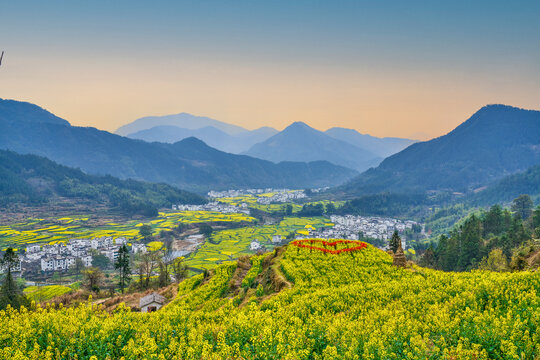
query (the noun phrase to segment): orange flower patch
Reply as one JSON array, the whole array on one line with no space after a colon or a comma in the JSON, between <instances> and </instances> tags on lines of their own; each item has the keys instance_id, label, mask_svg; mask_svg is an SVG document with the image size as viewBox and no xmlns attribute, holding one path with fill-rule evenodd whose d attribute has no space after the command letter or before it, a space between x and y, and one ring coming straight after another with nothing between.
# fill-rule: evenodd
<instances>
[{"instance_id":1,"label":"orange flower patch","mask_svg":"<svg viewBox=\"0 0 540 360\"><path fill-rule=\"evenodd\" d=\"M331 242L325 240L319 239L304 239L300 240L295 240L289 244L301 248L306 248L312 250L317 250L325 253L336 254L341 254L339 253L358 251L362 249L367 247L367 244L362 242L350 240L338 240Z\"/></svg>"}]
</instances>

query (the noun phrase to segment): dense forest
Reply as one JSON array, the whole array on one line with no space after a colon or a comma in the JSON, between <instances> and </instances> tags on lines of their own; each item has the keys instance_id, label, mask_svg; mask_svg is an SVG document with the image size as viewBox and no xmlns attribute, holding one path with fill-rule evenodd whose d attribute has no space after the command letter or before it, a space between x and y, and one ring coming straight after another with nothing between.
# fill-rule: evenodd
<instances>
[{"instance_id":1,"label":"dense forest","mask_svg":"<svg viewBox=\"0 0 540 360\"><path fill-rule=\"evenodd\" d=\"M514 200L510 209L504 209L499 205L493 205L489 210L479 214L474 213L454 227L449 235L440 235L436 247L430 246L425 252L420 262L424 265L447 271L464 271L476 268L483 268L493 270L522 270L526 265L526 258L539 250L538 244L532 239L540 237L540 206L533 210L533 203L529 195L522 195Z\"/></svg>"},{"instance_id":2,"label":"dense forest","mask_svg":"<svg viewBox=\"0 0 540 360\"><path fill-rule=\"evenodd\" d=\"M88 175L79 170L60 165L45 158L33 155L22 155L9 151L0 151L0 205L5 206L13 203L36 205L49 203L59 198L75 199L82 199L101 204L117 209L129 215L138 214L149 216L157 215L157 207L168 207L172 204L185 203L192 203L196 204L205 203L205 199L195 194L180 190L168 185L130 180L122 180L109 176L96 176Z\"/></svg>"},{"instance_id":3,"label":"dense forest","mask_svg":"<svg viewBox=\"0 0 540 360\"><path fill-rule=\"evenodd\" d=\"M521 194L530 194L533 200L540 201L540 164L532 167L524 172L510 175L489 186L484 190L479 192L470 198L469 202L474 205L482 205L506 202L509 202Z\"/></svg>"}]
</instances>

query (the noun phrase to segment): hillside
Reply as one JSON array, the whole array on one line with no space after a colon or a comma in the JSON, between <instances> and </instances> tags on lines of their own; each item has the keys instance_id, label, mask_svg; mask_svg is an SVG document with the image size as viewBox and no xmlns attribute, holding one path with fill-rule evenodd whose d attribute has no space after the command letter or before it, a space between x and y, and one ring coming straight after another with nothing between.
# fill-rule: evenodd
<instances>
[{"instance_id":1,"label":"hillside","mask_svg":"<svg viewBox=\"0 0 540 360\"><path fill-rule=\"evenodd\" d=\"M6 206L10 204L45 204L68 200L75 202L85 201L91 204L98 204L114 208L130 214L138 213L146 215L153 215L158 207L169 207L173 204L183 203L196 204L204 203L205 199L197 195L177 189L168 185L142 182L131 180L122 180L109 176L94 176L88 175L79 170L60 165L45 158L33 155L20 155L13 152L0 150L0 206Z\"/></svg>"},{"instance_id":2,"label":"hillside","mask_svg":"<svg viewBox=\"0 0 540 360\"><path fill-rule=\"evenodd\" d=\"M232 135L247 131L244 128L234 125L229 124L213 119L207 117L197 116L186 113L179 113L179 114L160 116L150 116L141 118L122 126L116 130L116 134L125 136L142 130L146 130L158 126L173 126L188 129L199 129L205 127L211 126Z\"/></svg>"},{"instance_id":3,"label":"hillside","mask_svg":"<svg viewBox=\"0 0 540 360\"><path fill-rule=\"evenodd\" d=\"M538 354L538 317L540 277L534 272L501 273L482 271L459 273L449 273L417 267L405 269L394 267L390 256L372 246L350 253L330 254L289 245L285 250L236 262L227 262L205 276L201 274L180 282L177 298L158 312L143 314L131 312L120 304L112 314L86 304L78 307L17 312L12 310L0 313L2 346L0 358L13 358L14 354L44 358L49 354L69 354L79 359L100 358L156 358L217 359L232 358L255 359L389 359L394 358L429 359L534 359Z\"/></svg>"},{"instance_id":4,"label":"hillside","mask_svg":"<svg viewBox=\"0 0 540 360\"><path fill-rule=\"evenodd\" d=\"M401 138L389 137L380 138L366 134L362 134L355 130L351 129L337 127L333 127L325 131L324 133L334 138L351 144L368 151L382 158L385 158L398 152L418 141L414 140Z\"/></svg>"},{"instance_id":5,"label":"hillside","mask_svg":"<svg viewBox=\"0 0 540 360\"><path fill-rule=\"evenodd\" d=\"M275 134L277 130L268 127L264 127L251 131L248 130L232 135L225 132L212 126L208 126L195 129L189 129L168 125L161 125L126 135L130 138L143 140L149 142L157 142L174 143L189 137L196 137L212 147L222 151L237 154L245 151L255 144L263 141Z\"/></svg>"},{"instance_id":6,"label":"hillside","mask_svg":"<svg viewBox=\"0 0 540 360\"><path fill-rule=\"evenodd\" d=\"M276 162L285 161L309 161L324 160L339 165L362 171L372 166L376 166L382 159L372 153L343 141L331 137L322 132L312 128L306 124L301 122L295 122L279 133L271 137L265 141L257 144L250 148L245 154L251 156Z\"/></svg>"},{"instance_id":7,"label":"hillside","mask_svg":"<svg viewBox=\"0 0 540 360\"><path fill-rule=\"evenodd\" d=\"M338 190L350 194L365 194L389 191L396 192L437 190L466 191L474 189L516 172L524 171L531 166L540 163L540 111L525 110L503 105L489 105L476 112L473 116L446 135L429 141L416 143L402 151L385 159L377 168L368 170Z\"/></svg>"},{"instance_id":8,"label":"hillside","mask_svg":"<svg viewBox=\"0 0 540 360\"><path fill-rule=\"evenodd\" d=\"M30 103L4 99L0 99L0 121L5 123L16 124L21 122L40 123L45 123L70 126L70 124L65 120L58 117L44 109L36 105Z\"/></svg>"},{"instance_id":9,"label":"hillside","mask_svg":"<svg viewBox=\"0 0 540 360\"><path fill-rule=\"evenodd\" d=\"M274 164L268 161L218 151L193 138L185 139L176 144L149 143L131 139L92 128L70 126L66 121L53 123L48 120L55 116L42 109L41 116L33 116L36 112L36 106L31 104L4 100L0 100L4 112L0 114L0 149L7 149L20 153L30 153L44 156L61 164L81 169L90 174L108 174L124 179L129 178L154 182L162 182L182 188L204 192L210 189L221 189L251 187L285 187L300 188L330 186L342 183L356 175L354 171L325 162ZM17 107L18 120L13 120L9 111L4 109ZM25 110L30 114L27 118Z\"/></svg>"},{"instance_id":10,"label":"hillside","mask_svg":"<svg viewBox=\"0 0 540 360\"><path fill-rule=\"evenodd\" d=\"M480 205L490 205L496 203L508 203L522 194L527 194L537 201L540 201L540 165L535 165L526 171L508 176L488 186L484 189L478 189L477 193L472 195L470 200L473 204Z\"/></svg>"}]
</instances>

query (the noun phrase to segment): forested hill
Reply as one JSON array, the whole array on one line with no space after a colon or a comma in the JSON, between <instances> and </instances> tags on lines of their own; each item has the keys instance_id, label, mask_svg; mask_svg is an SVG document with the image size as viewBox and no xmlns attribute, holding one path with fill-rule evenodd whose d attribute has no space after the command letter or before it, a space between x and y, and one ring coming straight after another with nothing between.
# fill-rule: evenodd
<instances>
[{"instance_id":1,"label":"forested hill","mask_svg":"<svg viewBox=\"0 0 540 360\"><path fill-rule=\"evenodd\" d=\"M471 202L476 205L490 205L496 203L507 203L522 194L529 194L536 202L540 202L540 164L532 167L524 172L510 175L488 186L471 197Z\"/></svg>"},{"instance_id":2,"label":"forested hill","mask_svg":"<svg viewBox=\"0 0 540 360\"><path fill-rule=\"evenodd\" d=\"M424 192L428 190L468 191L487 184L508 175L525 170L534 165L540 163L540 111L526 110L503 105L490 105L482 108L469 119L448 134L426 142L415 143L402 151L384 160L377 168L368 170L339 189L348 194L358 195L383 192Z\"/></svg>"},{"instance_id":3,"label":"forested hill","mask_svg":"<svg viewBox=\"0 0 540 360\"><path fill-rule=\"evenodd\" d=\"M185 189L205 191L212 189L279 187L299 188L333 186L341 184L358 174L356 171L326 162L313 162L309 163L295 162L275 164L269 161L225 153L214 149L195 139L185 139L176 144L150 143L120 136L93 128L69 126L69 123L32 104L0 99L0 149L7 149L23 154L29 153L44 156L63 165L79 168L90 174L107 174L123 179L128 178L153 182L162 182Z\"/></svg>"},{"instance_id":4,"label":"forested hill","mask_svg":"<svg viewBox=\"0 0 540 360\"><path fill-rule=\"evenodd\" d=\"M84 200L118 209L127 214L133 214L154 215L158 207L168 207L172 204L184 203L201 204L206 200L198 195L181 190L165 184L150 183L132 180L122 180L109 176L96 176L88 175L79 170L60 165L43 157L32 155L22 155L9 151L0 150L0 206L5 206L11 203L24 204L45 204L61 199Z\"/></svg>"}]
</instances>

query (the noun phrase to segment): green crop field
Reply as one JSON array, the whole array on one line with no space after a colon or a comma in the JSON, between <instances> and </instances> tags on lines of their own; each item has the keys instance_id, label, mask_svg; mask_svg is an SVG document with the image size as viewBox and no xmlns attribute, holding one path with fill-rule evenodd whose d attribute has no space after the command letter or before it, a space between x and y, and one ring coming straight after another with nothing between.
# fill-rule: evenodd
<instances>
[{"instance_id":1,"label":"green crop field","mask_svg":"<svg viewBox=\"0 0 540 360\"><path fill-rule=\"evenodd\" d=\"M49 285L45 286L29 286L24 289L24 294L31 300L38 302L46 301L58 296L71 292L73 290L71 287L60 285Z\"/></svg>"}]
</instances>

